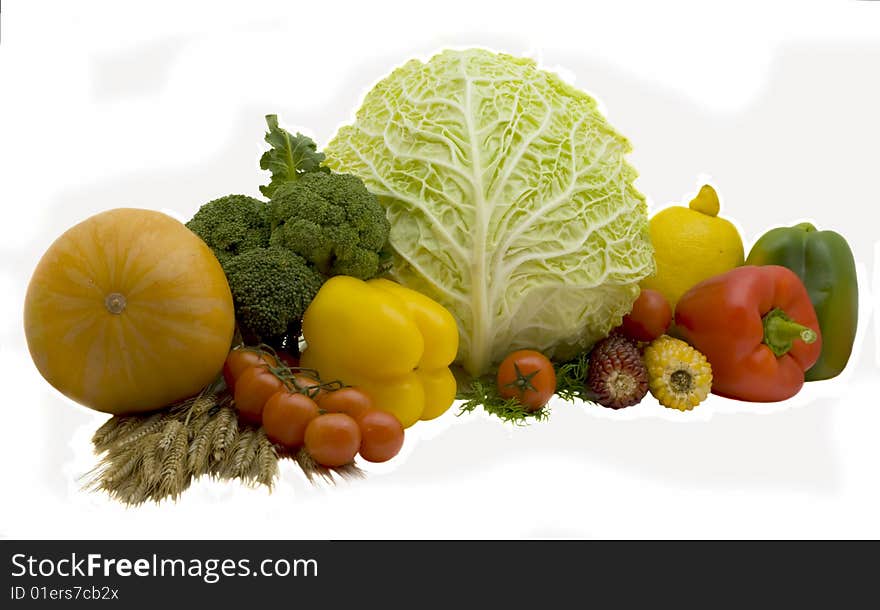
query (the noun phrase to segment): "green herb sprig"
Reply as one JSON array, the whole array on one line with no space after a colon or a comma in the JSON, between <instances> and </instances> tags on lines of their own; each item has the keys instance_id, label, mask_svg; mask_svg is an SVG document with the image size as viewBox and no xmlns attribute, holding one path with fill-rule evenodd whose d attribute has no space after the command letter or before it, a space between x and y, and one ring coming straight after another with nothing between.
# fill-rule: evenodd
<instances>
[{"instance_id":1,"label":"green herb sprig","mask_svg":"<svg viewBox=\"0 0 880 610\"><path fill-rule=\"evenodd\" d=\"M527 411L516 398L505 398L500 396L494 379L484 377L471 380L459 392L456 398L463 401L459 408L458 416L473 412L479 408L503 421L520 425L525 425L534 421L543 421L549 419L550 411L548 404L533 412ZM589 367L589 355L585 352L568 361L555 364L555 368L557 383L556 396L571 404L576 400L587 402L594 402L594 396L586 384Z\"/></svg>"},{"instance_id":2,"label":"green herb sprig","mask_svg":"<svg viewBox=\"0 0 880 610\"><path fill-rule=\"evenodd\" d=\"M535 411L528 412L516 398L505 398L500 395L494 380L478 379L471 380L470 386L458 394L457 398L464 401L459 408L459 416L474 411L480 407L488 413L498 417L504 421L519 425L523 425L533 421L543 421L549 417L549 410L546 405Z\"/></svg>"},{"instance_id":3,"label":"green herb sprig","mask_svg":"<svg viewBox=\"0 0 880 610\"><path fill-rule=\"evenodd\" d=\"M595 397L587 386L587 378L589 370L589 354L584 352L572 359L555 365L557 385L556 395L568 402L579 400L587 402L593 402Z\"/></svg>"}]
</instances>

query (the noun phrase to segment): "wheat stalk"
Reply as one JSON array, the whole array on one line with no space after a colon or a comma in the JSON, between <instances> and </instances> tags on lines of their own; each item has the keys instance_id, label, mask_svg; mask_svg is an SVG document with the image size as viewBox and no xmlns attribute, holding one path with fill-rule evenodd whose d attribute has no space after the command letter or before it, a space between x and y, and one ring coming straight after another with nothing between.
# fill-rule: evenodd
<instances>
[{"instance_id":1,"label":"wheat stalk","mask_svg":"<svg viewBox=\"0 0 880 610\"><path fill-rule=\"evenodd\" d=\"M158 444L158 442L143 454L142 466L135 478L138 483L132 489L128 498L122 498L126 503L135 505L140 504L150 498L157 479L157 468L155 450ZM160 436L158 433L150 436L155 437ZM116 490L121 491L126 487L121 487Z\"/></svg>"},{"instance_id":2,"label":"wheat stalk","mask_svg":"<svg viewBox=\"0 0 880 610\"><path fill-rule=\"evenodd\" d=\"M228 449L232 447L239 433L236 411L228 407L222 407L215 416L220 421L211 438L212 456L214 460L218 462L224 459Z\"/></svg>"},{"instance_id":3,"label":"wheat stalk","mask_svg":"<svg viewBox=\"0 0 880 610\"><path fill-rule=\"evenodd\" d=\"M190 471L194 473L201 472L208 472L210 469L210 463L213 457L211 450L212 448L212 437L216 430L220 422L217 417L210 417L206 415L202 415L193 421L195 428L190 443L188 464Z\"/></svg>"},{"instance_id":4,"label":"wheat stalk","mask_svg":"<svg viewBox=\"0 0 880 610\"><path fill-rule=\"evenodd\" d=\"M141 424L136 426L129 431L120 435L114 442L115 447L124 447L133 443L136 443L143 438L162 429L168 421L170 415L166 412L155 413L143 419Z\"/></svg>"},{"instance_id":5,"label":"wheat stalk","mask_svg":"<svg viewBox=\"0 0 880 610\"><path fill-rule=\"evenodd\" d=\"M143 456L135 451L128 451L123 453L114 460L108 463L106 469L102 474L103 483L108 487L116 486L135 474L142 462Z\"/></svg>"},{"instance_id":6,"label":"wheat stalk","mask_svg":"<svg viewBox=\"0 0 880 610\"><path fill-rule=\"evenodd\" d=\"M126 478L110 484L103 485L100 487L112 497L126 504L136 504L133 500L136 492L140 485L141 477L140 473L136 471Z\"/></svg>"},{"instance_id":7,"label":"wheat stalk","mask_svg":"<svg viewBox=\"0 0 880 610\"><path fill-rule=\"evenodd\" d=\"M274 481L278 473L278 455L272 442L267 438L264 429L258 431L259 439L257 456L253 461L252 471L249 474L254 481L271 489L274 485Z\"/></svg>"},{"instance_id":8,"label":"wheat stalk","mask_svg":"<svg viewBox=\"0 0 880 610\"><path fill-rule=\"evenodd\" d=\"M256 484L256 475L259 471L260 467L258 459L261 444L269 442L262 428L257 429L253 429L247 444L241 463L235 476Z\"/></svg>"},{"instance_id":9,"label":"wheat stalk","mask_svg":"<svg viewBox=\"0 0 880 610\"><path fill-rule=\"evenodd\" d=\"M315 483L319 478L330 483L335 483L336 481L333 475L338 474L344 479L364 478L365 472L352 463L344 466L331 469L318 464L303 447L292 456L303 471L309 481Z\"/></svg>"},{"instance_id":10,"label":"wheat stalk","mask_svg":"<svg viewBox=\"0 0 880 610\"><path fill-rule=\"evenodd\" d=\"M249 470L250 462L256 456L258 439L256 432L253 428L248 427L241 430L226 452L225 458L217 463L215 471L218 476L223 479L231 479L238 478L247 482L246 472Z\"/></svg>"},{"instance_id":11,"label":"wheat stalk","mask_svg":"<svg viewBox=\"0 0 880 610\"><path fill-rule=\"evenodd\" d=\"M91 439L96 451L103 451L112 441L112 436L116 434L116 429L123 419L121 418L113 416L107 420L96 430Z\"/></svg>"},{"instance_id":12,"label":"wheat stalk","mask_svg":"<svg viewBox=\"0 0 880 610\"><path fill-rule=\"evenodd\" d=\"M159 448L162 452L161 468L158 479L156 492L162 497L170 496L172 499L176 499L182 491L187 480L188 450L188 431L183 422L175 420L168 424L164 435L159 444Z\"/></svg>"},{"instance_id":13,"label":"wheat stalk","mask_svg":"<svg viewBox=\"0 0 880 610\"><path fill-rule=\"evenodd\" d=\"M172 405L163 411L140 415L112 417L94 433L92 440L96 453L102 456L96 466L85 476L84 488L94 491L102 491L122 503L134 506L149 501L159 502L168 498L175 500L198 478L207 475L223 480L236 479L249 486L262 485L271 489L278 475L278 461L284 457L294 458L310 481L324 480L335 483L335 474L344 479L363 476L363 472L353 464L331 470L319 465L303 450L293 455L283 453L269 440L262 428L240 427L231 396L206 390L197 396Z\"/></svg>"},{"instance_id":14,"label":"wheat stalk","mask_svg":"<svg viewBox=\"0 0 880 610\"><path fill-rule=\"evenodd\" d=\"M129 432L141 423L140 419L134 416L122 417L114 416L98 429L92 439L93 444L97 452L102 452L110 446L121 436Z\"/></svg>"}]
</instances>

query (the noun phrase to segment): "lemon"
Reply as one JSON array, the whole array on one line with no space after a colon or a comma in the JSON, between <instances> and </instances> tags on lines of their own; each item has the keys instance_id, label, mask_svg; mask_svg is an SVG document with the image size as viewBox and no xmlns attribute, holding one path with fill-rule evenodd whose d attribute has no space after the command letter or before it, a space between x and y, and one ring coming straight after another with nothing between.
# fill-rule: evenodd
<instances>
[{"instance_id":1,"label":"lemon","mask_svg":"<svg viewBox=\"0 0 880 610\"><path fill-rule=\"evenodd\" d=\"M649 222L650 237L654 248L656 273L640 282L642 287L658 290L665 296L673 309L682 295L699 282L744 264L744 251L741 237L735 226L727 220L717 216L720 209L719 201L715 191L710 185L704 185L688 207L678 206L669 207L655 214Z\"/></svg>"}]
</instances>

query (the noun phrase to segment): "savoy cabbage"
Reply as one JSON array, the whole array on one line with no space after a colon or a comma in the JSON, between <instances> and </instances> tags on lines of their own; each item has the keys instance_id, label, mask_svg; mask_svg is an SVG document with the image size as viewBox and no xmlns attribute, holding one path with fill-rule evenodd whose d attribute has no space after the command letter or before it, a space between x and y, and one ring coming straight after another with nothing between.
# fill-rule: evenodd
<instances>
[{"instance_id":1,"label":"savoy cabbage","mask_svg":"<svg viewBox=\"0 0 880 610\"><path fill-rule=\"evenodd\" d=\"M638 281L654 270L644 198L632 185L637 174L624 158L631 144L607 123L591 97L536 66L533 60L474 49L442 52L425 63L413 59L379 82L367 95L353 125L342 127L324 151L331 169L356 174L381 201L391 222L390 244L394 254L393 272L398 281L439 301L453 313L461 330L459 360L473 376L485 373L511 350L528 346L562 358L592 344L620 322L638 294Z\"/></svg>"}]
</instances>

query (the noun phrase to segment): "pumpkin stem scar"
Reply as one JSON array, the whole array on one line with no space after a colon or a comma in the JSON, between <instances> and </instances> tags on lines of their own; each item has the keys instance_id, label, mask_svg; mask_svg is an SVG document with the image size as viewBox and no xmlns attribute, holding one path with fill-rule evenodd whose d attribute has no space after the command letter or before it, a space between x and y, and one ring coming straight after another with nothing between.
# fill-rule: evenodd
<instances>
[{"instance_id":1,"label":"pumpkin stem scar","mask_svg":"<svg viewBox=\"0 0 880 610\"><path fill-rule=\"evenodd\" d=\"M120 293L115 292L108 294L105 298L105 306L108 311L113 314L120 314L125 310L127 302L125 296Z\"/></svg>"}]
</instances>

